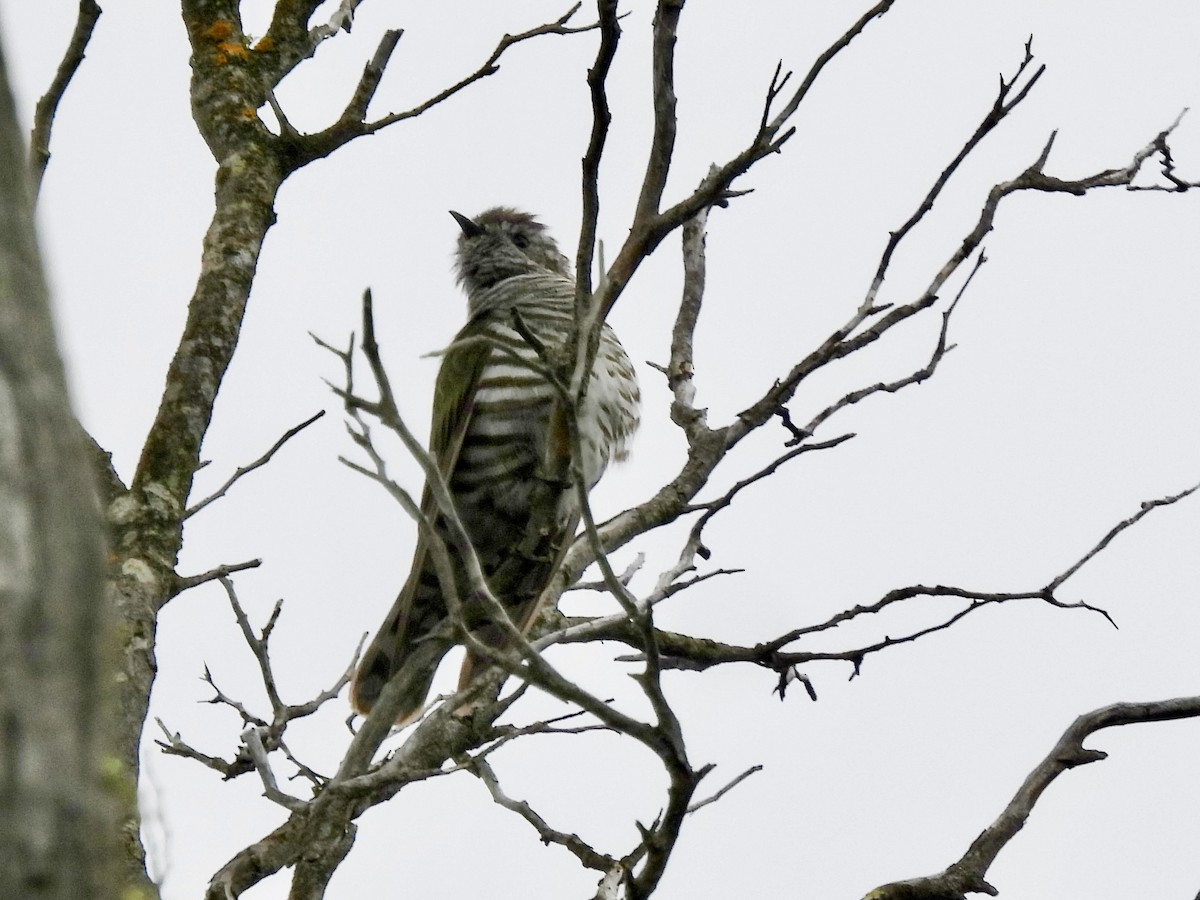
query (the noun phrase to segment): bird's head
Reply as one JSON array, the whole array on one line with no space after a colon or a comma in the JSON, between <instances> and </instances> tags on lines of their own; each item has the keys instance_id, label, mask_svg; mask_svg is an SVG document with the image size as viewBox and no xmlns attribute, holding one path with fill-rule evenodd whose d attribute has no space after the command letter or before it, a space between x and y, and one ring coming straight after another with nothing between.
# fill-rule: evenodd
<instances>
[{"instance_id":1,"label":"bird's head","mask_svg":"<svg viewBox=\"0 0 1200 900\"><path fill-rule=\"evenodd\" d=\"M518 275L545 272L571 277L570 265L542 224L529 214L505 207L497 207L486 211L472 219L458 212L450 211L462 230L458 240L456 263L458 280L465 288L469 297L505 279Z\"/></svg>"}]
</instances>

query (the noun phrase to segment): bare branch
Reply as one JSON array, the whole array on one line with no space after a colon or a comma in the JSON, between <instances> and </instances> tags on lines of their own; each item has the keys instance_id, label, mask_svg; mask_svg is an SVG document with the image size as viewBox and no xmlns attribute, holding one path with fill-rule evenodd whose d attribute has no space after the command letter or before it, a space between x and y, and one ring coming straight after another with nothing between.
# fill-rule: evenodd
<instances>
[{"instance_id":1,"label":"bare branch","mask_svg":"<svg viewBox=\"0 0 1200 900\"><path fill-rule=\"evenodd\" d=\"M324 416L326 411L321 410L301 423L289 429L260 457L246 466L240 467L233 474L217 491L188 508L182 516L186 520L225 495L232 486L243 476L267 464L281 447L300 432Z\"/></svg>"},{"instance_id":2,"label":"bare branch","mask_svg":"<svg viewBox=\"0 0 1200 900\"><path fill-rule=\"evenodd\" d=\"M212 581L226 578L235 573L259 567L263 564L261 559L255 559L240 563L223 565L199 574L190 576L180 576L171 596L174 596L184 591Z\"/></svg>"},{"instance_id":3,"label":"bare branch","mask_svg":"<svg viewBox=\"0 0 1200 900\"><path fill-rule=\"evenodd\" d=\"M706 799L697 802L693 804L687 809L687 813L691 814L708 805L714 803L747 778L763 769L762 764L756 764L741 773L728 783Z\"/></svg>"},{"instance_id":4,"label":"bare branch","mask_svg":"<svg viewBox=\"0 0 1200 900\"><path fill-rule=\"evenodd\" d=\"M502 790L494 771L485 759L477 757L466 763L466 767L482 781L497 804L517 814L535 828L543 844L556 844L570 851L584 867L607 873L618 864L614 858L597 851L575 834L570 834L553 829L527 802L511 798Z\"/></svg>"},{"instance_id":5,"label":"bare branch","mask_svg":"<svg viewBox=\"0 0 1200 900\"><path fill-rule=\"evenodd\" d=\"M355 91L341 116L342 120L364 121L371 101L374 97L382 78L387 65L403 33L403 29L388 29L383 35L372 58L365 66Z\"/></svg>"},{"instance_id":6,"label":"bare branch","mask_svg":"<svg viewBox=\"0 0 1200 900\"><path fill-rule=\"evenodd\" d=\"M1084 748L1082 741L1100 729L1133 724L1200 717L1200 696L1139 703L1117 703L1079 716L1066 730L1049 753L1026 778L1002 813L973 842L962 858L937 875L911 879L882 886L867 894L868 900L898 900L902 898L925 897L965 900L965 894L976 892L995 896L999 892L986 881L987 872L1000 852L1024 826L1045 789L1061 774L1076 767L1107 758L1106 752Z\"/></svg>"},{"instance_id":7,"label":"bare branch","mask_svg":"<svg viewBox=\"0 0 1200 900\"><path fill-rule=\"evenodd\" d=\"M701 210L716 205L722 205L739 193L730 190L733 181L763 158L778 151L793 131L783 129L826 64L836 56L875 19L885 14L895 0L883 0L868 11L837 40L818 57L805 80L782 111L773 118L764 113L765 127L760 127L746 148L726 163L713 169L690 196L660 213L658 209L674 136L673 85L655 86L655 134L648 152L647 175L630 233L606 275L606 283L597 294L597 316L604 320L639 266L667 235ZM672 53L680 3L676 0L661 0L655 22L655 73L670 78ZM783 83L774 78L767 102L773 100Z\"/></svg>"},{"instance_id":8,"label":"bare branch","mask_svg":"<svg viewBox=\"0 0 1200 900\"><path fill-rule=\"evenodd\" d=\"M1200 490L1200 483L1177 494L1143 502L1137 513L1114 526L1092 549L1062 573L1048 583L1045 590L1051 594L1088 562L1106 548L1117 535L1135 524L1155 509L1173 504Z\"/></svg>"},{"instance_id":9,"label":"bare branch","mask_svg":"<svg viewBox=\"0 0 1200 900\"><path fill-rule=\"evenodd\" d=\"M932 306L945 282L976 249L990 229L1002 194L996 195L997 187L993 189L983 207L979 224L956 249L948 262L941 268L925 291L915 300L894 308L878 304L878 294L890 269L894 255L900 244L932 208L934 203L967 156L990 134L1025 97L1042 72L1041 68L1014 94L1014 87L1021 79L1032 61L1028 43L1025 56L1012 79L1000 79L1000 89L987 115L938 177L917 208L903 224L890 235L862 303L848 321L826 338L824 342L780 379L753 405L742 412L731 426L726 440L734 442L767 419L789 400L802 380L829 363L858 351L876 340L893 327ZM886 310L887 314L866 329L858 331L867 322ZM887 388L882 385L862 396ZM941 358L935 353L934 364Z\"/></svg>"},{"instance_id":10,"label":"bare branch","mask_svg":"<svg viewBox=\"0 0 1200 900\"><path fill-rule=\"evenodd\" d=\"M782 378L777 380L758 400L738 414L726 427L697 432L689 446L688 458L676 477L645 502L629 509L597 528L606 549L610 552L637 535L671 522L690 510L690 500L704 486L729 449L776 414L791 397L802 380L828 363L854 353L879 339L892 328L933 305L942 287L956 270L975 251L992 228L1001 201L1010 194L1027 190L1081 194L1098 187L1129 186L1146 161L1164 146L1174 124L1137 152L1126 167L1106 170L1084 178L1069 181L1048 176L1040 170L1046 154L1015 179L995 185L988 194L975 227L956 246L949 259L934 276L927 288L914 300L898 306L883 307L875 303L872 290L855 314ZM590 547L578 541L566 558L567 572L578 572L590 562ZM997 104L1008 111L1018 100L1010 98ZM876 319L869 327L859 330L869 317Z\"/></svg>"},{"instance_id":11,"label":"bare branch","mask_svg":"<svg viewBox=\"0 0 1200 900\"><path fill-rule=\"evenodd\" d=\"M282 610L282 600L276 601L268 620L257 636L254 631L245 612L237 598L231 579L224 577L220 579L224 588L244 639L258 663L264 687L271 705L273 718L269 728L263 735L268 751L280 747L283 733L290 721L311 715L327 702L335 698L350 681L359 658L365 636L360 641L347 667L330 687L320 692L313 698L301 704L285 704L280 697L269 654L269 639Z\"/></svg>"},{"instance_id":12,"label":"bare branch","mask_svg":"<svg viewBox=\"0 0 1200 900\"><path fill-rule=\"evenodd\" d=\"M1026 42L1025 55L1012 79L1000 78L1000 88L991 108L976 130L938 177L924 199L908 220L890 235L861 308L868 310L875 306L878 293L886 277L895 252L904 239L927 215L951 178L970 154L1025 98L1045 71L1045 66L1040 66L1014 94L1014 88L1020 81L1033 61L1031 42ZM1045 164L1044 154L1038 164Z\"/></svg>"},{"instance_id":13,"label":"bare branch","mask_svg":"<svg viewBox=\"0 0 1200 900\"><path fill-rule=\"evenodd\" d=\"M211 705L220 705L227 706L236 711L242 720L243 725L258 725L263 726L267 724L265 720L254 714L241 702L227 695L217 687L209 666L205 664L202 678L213 690L214 696L205 702Z\"/></svg>"},{"instance_id":14,"label":"bare branch","mask_svg":"<svg viewBox=\"0 0 1200 900\"><path fill-rule=\"evenodd\" d=\"M287 809L295 811L305 808L308 804L303 800L288 794L280 789L269 761L263 738L263 728L255 727L246 730L242 736L243 743L262 781L264 789L264 796Z\"/></svg>"},{"instance_id":15,"label":"bare branch","mask_svg":"<svg viewBox=\"0 0 1200 900\"><path fill-rule=\"evenodd\" d=\"M178 732L171 732L161 718L156 717L155 721L167 740L155 740L156 744L161 747L166 754L179 756L195 760L228 778L231 769L235 765L220 758L204 754L184 742Z\"/></svg>"},{"instance_id":16,"label":"bare branch","mask_svg":"<svg viewBox=\"0 0 1200 900\"><path fill-rule=\"evenodd\" d=\"M244 639L256 659L268 698L274 711L283 706L279 696L268 653L268 646L270 635L282 610L282 600L276 601L267 623L262 630L260 636L256 636L245 612L239 602L231 579L223 576L220 581L226 593Z\"/></svg>"},{"instance_id":17,"label":"bare branch","mask_svg":"<svg viewBox=\"0 0 1200 900\"><path fill-rule=\"evenodd\" d=\"M580 329L582 321L581 311L590 306L592 290L591 274L595 257L596 235L599 212L599 168L611 120L607 99L606 82L617 48L621 33L616 0L600 0L597 5L600 40L595 62L588 72L587 80L592 110L592 127L587 148L582 161L582 211L580 236L575 259L576 281L576 327Z\"/></svg>"},{"instance_id":18,"label":"bare branch","mask_svg":"<svg viewBox=\"0 0 1200 900\"><path fill-rule=\"evenodd\" d=\"M86 49L102 11L95 0L79 0L79 12L71 39L49 88L36 105L30 140L29 162L31 173L33 195L36 200L51 154L49 148L52 128L59 104L76 72L84 59Z\"/></svg>"},{"instance_id":19,"label":"bare branch","mask_svg":"<svg viewBox=\"0 0 1200 900\"><path fill-rule=\"evenodd\" d=\"M788 682L800 679L814 701L817 695L810 679L794 667L808 663L836 661L849 662L853 668L851 677L856 677L866 656L909 643L950 628L969 615L989 605L1026 600L1038 600L1062 609L1082 609L1100 614L1115 625L1109 613L1084 601L1068 602L1059 599L1055 592L1079 569L1109 545L1115 536L1138 522L1153 509L1173 504L1200 490L1200 484L1174 495L1143 502L1139 512L1113 527L1099 543L1041 589L1012 592L986 592L945 585L913 585L891 590L874 603L847 608L819 623L799 627L773 639L750 647L656 629L653 637L662 668L698 671L727 663L752 663L779 673L780 681L776 688L782 699ZM895 637L889 635L871 643L839 651L805 651L786 648L802 638L831 631L841 625L923 597L951 597L969 601L966 605L931 625ZM587 619L557 619L558 627L534 643L539 650L551 644L607 640L619 641L646 652L644 630L625 615ZM691 567L684 564L703 548L694 529L677 566L665 573L652 597L656 600L668 596L664 587ZM643 661L643 655L620 657L628 661ZM649 599L636 602L639 611L651 603ZM719 574L710 573L695 580ZM752 484L756 475L745 481Z\"/></svg>"},{"instance_id":20,"label":"bare branch","mask_svg":"<svg viewBox=\"0 0 1200 900\"><path fill-rule=\"evenodd\" d=\"M817 430L823 423L842 410L876 394L883 393L895 393L909 386L922 383L932 377L944 357L954 346L947 343L948 329L951 317L977 272L988 259L981 250L975 263L953 301L942 313L942 323L933 351L925 366L900 379L885 383L881 382L850 392L818 413L802 428L795 427L788 416L783 416L784 424L796 436L785 445L791 446Z\"/></svg>"},{"instance_id":21,"label":"bare branch","mask_svg":"<svg viewBox=\"0 0 1200 900\"><path fill-rule=\"evenodd\" d=\"M711 501L694 506L693 509L705 509L704 513L693 527L689 542L696 547L695 552L705 558L710 554L700 541L700 536L706 524L718 513L728 507L742 490L772 475L791 460L806 453L835 448L855 437L855 433L847 433L828 440L800 445L787 451L753 474L735 483L721 496Z\"/></svg>"},{"instance_id":22,"label":"bare branch","mask_svg":"<svg viewBox=\"0 0 1200 900\"><path fill-rule=\"evenodd\" d=\"M256 635L237 596L230 574L234 566L206 574L206 580L218 580L224 589L244 639L256 659L271 709L271 720L255 714L242 702L224 693L217 685L209 667L205 666L203 678L215 693L208 703L227 706L237 712L244 725L250 726L242 736L243 744L233 761L208 756L193 749L159 723L169 741L157 743L169 754L193 758L218 771L228 780L256 769L262 778L267 797L294 811L303 802L279 791L266 754L280 749L297 767L301 775L318 787L326 780L312 769L295 758L283 741L283 735L291 721L308 716L337 696L349 681L357 664L365 636L361 640L349 665L333 686L305 703L296 705L285 704L280 697L269 654L269 639L282 610L282 600L276 602L265 626Z\"/></svg>"},{"instance_id":23,"label":"bare branch","mask_svg":"<svg viewBox=\"0 0 1200 900\"><path fill-rule=\"evenodd\" d=\"M674 395L670 413L673 422L683 429L690 443L694 443L701 432L707 431L707 412L695 408L694 359L693 348L694 334L702 307L706 278L706 228L709 209L705 208L684 223L682 237L683 286L681 300L672 332L670 359L666 372L668 384Z\"/></svg>"},{"instance_id":24,"label":"bare branch","mask_svg":"<svg viewBox=\"0 0 1200 900\"><path fill-rule=\"evenodd\" d=\"M628 586L635 574L641 569L645 562L645 553L638 553L622 573L616 577L623 585ZM608 590L607 582L602 579L598 581L584 582L576 582L567 587L565 591L581 591L585 590L596 591L604 591Z\"/></svg>"},{"instance_id":25,"label":"bare branch","mask_svg":"<svg viewBox=\"0 0 1200 900\"><path fill-rule=\"evenodd\" d=\"M385 35L371 61L367 65L347 107L337 122L320 132L302 136L295 143L292 165L296 168L323 157L356 138L375 133L395 123L419 116L477 82L498 72L500 59L510 47L544 35L567 35L581 33L596 29L597 24L574 27L567 24L581 6L577 3L556 20L514 35L508 33L502 37L488 58L473 72L412 108L371 121L365 119L366 108L374 94L400 33L391 31Z\"/></svg>"},{"instance_id":26,"label":"bare branch","mask_svg":"<svg viewBox=\"0 0 1200 900\"><path fill-rule=\"evenodd\" d=\"M342 0L332 13L328 22L313 28L309 31L310 41L314 49L326 39L335 35L341 31L350 32L356 9L364 0Z\"/></svg>"},{"instance_id":27,"label":"bare branch","mask_svg":"<svg viewBox=\"0 0 1200 900\"><path fill-rule=\"evenodd\" d=\"M684 6L683 0L659 0L653 24L652 69L654 128L650 144L646 168L635 212L635 221L648 221L658 215L672 159L676 133L676 99L674 87L674 54L678 25Z\"/></svg>"},{"instance_id":28,"label":"bare branch","mask_svg":"<svg viewBox=\"0 0 1200 900\"><path fill-rule=\"evenodd\" d=\"M1188 181L1175 174L1175 164L1172 151L1166 140L1169 134L1181 121L1183 117L1189 110L1185 107L1176 119L1171 128L1159 134L1157 141L1158 145L1157 150L1161 158L1161 176L1168 181L1168 185L1155 184L1138 186L1132 184L1127 188L1132 191L1162 190L1181 193L1193 188L1200 187L1200 179L1193 181Z\"/></svg>"}]
</instances>

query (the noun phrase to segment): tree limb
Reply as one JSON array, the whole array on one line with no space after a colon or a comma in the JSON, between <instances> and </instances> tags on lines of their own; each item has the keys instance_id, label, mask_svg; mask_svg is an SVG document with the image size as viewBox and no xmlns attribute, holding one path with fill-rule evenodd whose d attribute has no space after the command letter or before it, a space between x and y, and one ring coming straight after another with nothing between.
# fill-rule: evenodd
<instances>
[{"instance_id":1,"label":"tree limb","mask_svg":"<svg viewBox=\"0 0 1200 900\"><path fill-rule=\"evenodd\" d=\"M47 91L36 104L33 126L30 137L29 164L31 174L33 195L36 200L51 155L50 148L51 131L58 107L71 81L85 57L86 50L102 11L95 0L79 0L79 12L71 38L63 58Z\"/></svg>"},{"instance_id":2,"label":"tree limb","mask_svg":"<svg viewBox=\"0 0 1200 900\"><path fill-rule=\"evenodd\" d=\"M247 465L236 469L233 474L217 491L186 509L182 517L186 520L225 495L235 482L247 474L267 464L281 447L293 437L325 415L325 411L321 410L301 423L289 429L261 456Z\"/></svg>"},{"instance_id":3,"label":"tree limb","mask_svg":"<svg viewBox=\"0 0 1200 900\"><path fill-rule=\"evenodd\" d=\"M971 844L963 857L938 874L884 885L866 894L865 900L966 900L966 893L983 893L994 896L999 892L986 881L987 872L1000 852L1024 826L1042 794L1058 776L1076 767L1107 758L1106 752L1084 748L1082 741L1103 728L1150 722L1167 721L1200 716L1200 696L1137 703L1116 703L1081 715L1069 726L1048 754L1028 775L1004 810Z\"/></svg>"}]
</instances>

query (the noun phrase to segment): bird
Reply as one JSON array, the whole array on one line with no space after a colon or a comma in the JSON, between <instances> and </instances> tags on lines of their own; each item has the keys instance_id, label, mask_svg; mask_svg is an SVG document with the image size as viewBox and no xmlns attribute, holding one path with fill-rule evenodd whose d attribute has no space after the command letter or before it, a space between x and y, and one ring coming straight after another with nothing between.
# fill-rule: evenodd
<instances>
[{"instance_id":1,"label":"bird","mask_svg":"<svg viewBox=\"0 0 1200 900\"><path fill-rule=\"evenodd\" d=\"M538 612L538 599L576 533L580 514L576 491L561 483L550 524L532 535L536 497L545 497L547 459L563 474L571 452L555 387L546 376L546 360L566 345L574 326L575 283L569 261L536 217L509 207L494 207L472 218L451 210L460 230L455 257L457 280L466 293L469 319L443 353L435 386L429 447L431 459L442 474L492 593L524 634ZM424 529L418 537L409 576L355 671L350 700L356 712L367 715L390 680L400 678L403 701L394 724L403 725L421 716L439 662L456 642ZM604 323L585 395L576 412L582 479L590 492L612 460L624 460L640 420L640 394L635 369L613 330ZM478 608L462 607L473 634L495 648L506 647L505 634ZM449 535L427 483L420 509L439 535ZM465 568L448 540L459 598L470 594ZM468 651L460 675L459 688L467 686L484 662Z\"/></svg>"}]
</instances>

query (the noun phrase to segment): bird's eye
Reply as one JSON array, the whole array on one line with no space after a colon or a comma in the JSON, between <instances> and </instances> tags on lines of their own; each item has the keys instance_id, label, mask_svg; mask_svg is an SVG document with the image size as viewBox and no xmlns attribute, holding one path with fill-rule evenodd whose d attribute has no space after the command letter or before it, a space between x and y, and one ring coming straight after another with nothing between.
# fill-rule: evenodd
<instances>
[{"instance_id":1,"label":"bird's eye","mask_svg":"<svg viewBox=\"0 0 1200 900\"><path fill-rule=\"evenodd\" d=\"M512 241L517 248L523 250L527 249L529 245L529 240L526 235L519 233L512 236Z\"/></svg>"}]
</instances>

